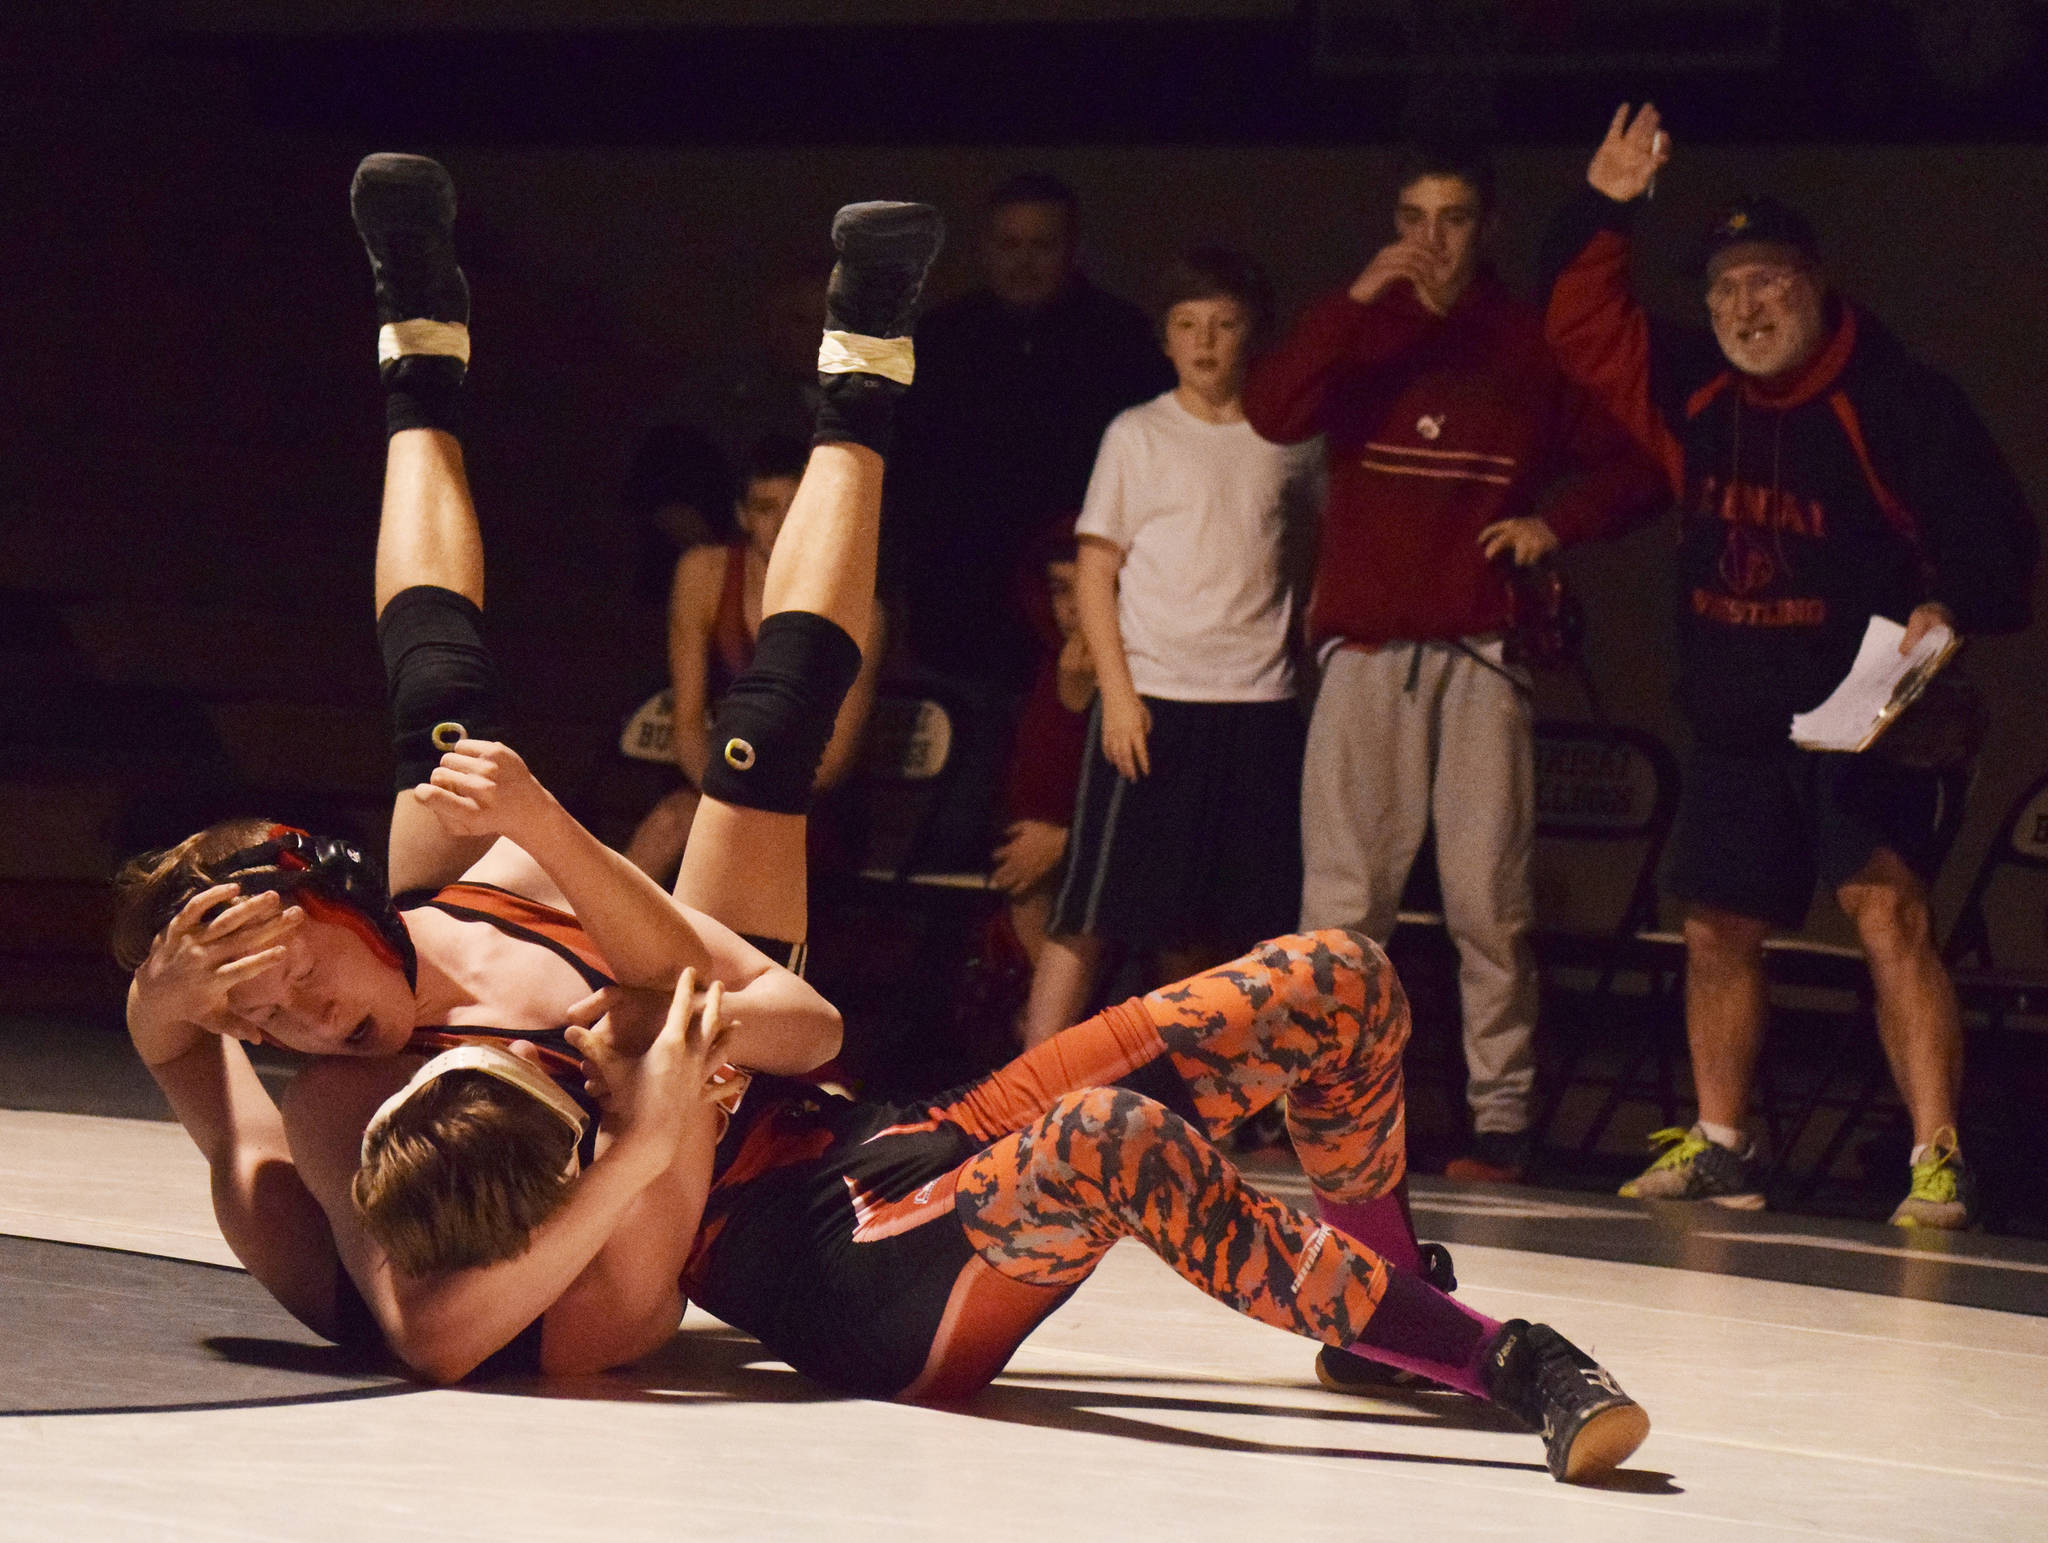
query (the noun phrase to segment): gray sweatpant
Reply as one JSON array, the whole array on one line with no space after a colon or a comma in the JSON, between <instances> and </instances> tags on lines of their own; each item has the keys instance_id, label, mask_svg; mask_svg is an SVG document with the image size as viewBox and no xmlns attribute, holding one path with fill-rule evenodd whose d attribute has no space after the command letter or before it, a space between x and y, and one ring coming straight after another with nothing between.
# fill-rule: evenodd
<instances>
[{"instance_id":1,"label":"gray sweatpant","mask_svg":"<svg viewBox=\"0 0 2048 1543\"><path fill-rule=\"evenodd\" d=\"M1457 949L1469 1100L1478 1132L1519 1132L1529 1125L1538 983L1527 935L1533 916L1531 857L1534 832L1533 734L1528 694L1449 643L1400 643L1373 650L1341 649L1330 656L1314 706L1307 744L1301 813L1304 861L1302 927L1356 927L1383 944L1394 929L1400 896L1425 832L1434 825L1446 927ZM1467 646L1500 664L1499 640L1465 639Z\"/></svg>"}]
</instances>

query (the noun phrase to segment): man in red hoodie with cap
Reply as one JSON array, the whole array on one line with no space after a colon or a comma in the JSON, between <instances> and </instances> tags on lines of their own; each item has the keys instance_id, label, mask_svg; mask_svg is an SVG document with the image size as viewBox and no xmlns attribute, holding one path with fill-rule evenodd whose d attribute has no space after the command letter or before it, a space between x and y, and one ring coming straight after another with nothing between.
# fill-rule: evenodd
<instances>
[{"instance_id":1,"label":"man in red hoodie with cap","mask_svg":"<svg viewBox=\"0 0 2048 1543\"><path fill-rule=\"evenodd\" d=\"M1743 1127L1768 1008L1762 944L1770 928L1798 928L1819 882L1852 919L1872 970L1878 1032L1914 1129L1908 1193L1891 1216L1897 1226L1959 1228L1971 1220L1972 1192L1956 1129L1964 1048L1956 996L1935 945L1928 903L1940 793L1937 771L1909 763L1883 741L1861 755L1799 750L1788 741L1791 715L1816 706L1847 672L1874 614L1903 624L1902 654L1937 624L1966 636L2026 626L2039 538L2022 490L1960 389L1911 355L1868 312L1833 291L1806 219L1774 198L1745 197L1716 217L1701 254L1706 329L1651 319L1630 292L1631 225L1671 147L1656 108L1621 106L1552 233L1547 331L1564 369L1602 399L1664 466L1679 507L1679 704L1694 734L1664 873L1665 892L1685 906L1687 1029L1700 1116L1691 1128L1657 1133L1663 1152L1621 1194L1761 1208L1763 1166Z\"/></svg>"},{"instance_id":2,"label":"man in red hoodie with cap","mask_svg":"<svg viewBox=\"0 0 2048 1543\"><path fill-rule=\"evenodd\" d=\"M1402 167L1394 219L1397 234L1347 287L1313 303L1285 342L1253 367L1244 394L1245 415L1263 437L1288 444L1323 434L1331 475L1308 625L1324 671L1310 726L1303 790L1303 925L1353 927L1385 942L1419 844L1433 824L1447 929L1457 948L1474 1147L1447 1171L1469 1179L1519 1180L1528 1164L1537 979L1529 945L1535 783L1528 679L1502 651L1511 611L1508 566L1537 563L1561 544L1614 533L1669 502L1656 465L1603 408L1565 380L1543 342L1541 312L1508 292L1482 260L1495 186L1484 154L1450 146L1409 152Z\"/></svg>"}]
</instances>

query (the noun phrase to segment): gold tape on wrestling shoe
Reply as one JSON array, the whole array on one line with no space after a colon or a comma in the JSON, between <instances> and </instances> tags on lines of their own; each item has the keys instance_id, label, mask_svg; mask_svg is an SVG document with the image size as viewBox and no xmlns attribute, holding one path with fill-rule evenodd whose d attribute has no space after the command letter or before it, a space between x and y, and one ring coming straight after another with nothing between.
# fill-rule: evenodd
<instances>
[{"instance_id":1,"label":"gold tape on wrestling shoe","mask_svg":"<svg viewBox=\"0 0 2048 1543\"><path fill-rule=\"evenodd\" d=\"M384 324L378 332L378 360L381 365L409 355L431 355L457 358L466 367L470 361L471 349L469 330L465 324L418 319Z\"/></svg>"},{"instance_id":2,"label":"gold tape on wrestling shoe","mask_svg":"<svg viewBox=\"0 0 2048 1543\"><path fill-rule=\"evenodd\" d=\"M460 722L444 721L435 725L431 731L430 738L435 748L443 752L453 751L460 742L467 737L466 728Z\"/></svg>"},{"instance_id":3,"label":"gold tape on wrestling shoe","mask_svg":"<svg viewBox=\"0 0 2048 1543\"><path fill-rule=\"evenodd\" d=\"M912 383L914 372L914 349L911 337L881 338L827 329L821 340L817 367L820 374L866 373L907 385Z\"/></svg>"}]
</instances>

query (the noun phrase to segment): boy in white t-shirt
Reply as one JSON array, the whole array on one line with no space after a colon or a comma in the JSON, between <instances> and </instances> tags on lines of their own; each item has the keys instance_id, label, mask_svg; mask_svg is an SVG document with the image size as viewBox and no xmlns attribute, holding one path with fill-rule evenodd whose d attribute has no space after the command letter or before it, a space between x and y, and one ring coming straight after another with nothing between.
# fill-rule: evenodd
<instances>
[{"instance_id":1,"label":"boy in white t-shirt","mask_svg":"<svg viewBox=\"0 0 2048 1543\"><path fill-rule=\"evenodd\" d=\"M1252 260L1223 248L1199 248L1177 261L1166 275L1160 324L1163 346L1179 377L1175 390L1119 414L1103 437L1078 524L1077 596L1083 633L1098 666L1099 691L1072 833L1021 1036L1033 1044L1081 1016L1107 942L1155 956L1157 979L1175 979L1293 926L1300 868L1298 806L1304 726L1294 695L1295 538L1311 525L1322 487L1321 455L1313 446L1279 446L1261 439L1245 421L1238 400L1252 343L1271 313L1270 285Z\"/></svg>"}]
</instances>

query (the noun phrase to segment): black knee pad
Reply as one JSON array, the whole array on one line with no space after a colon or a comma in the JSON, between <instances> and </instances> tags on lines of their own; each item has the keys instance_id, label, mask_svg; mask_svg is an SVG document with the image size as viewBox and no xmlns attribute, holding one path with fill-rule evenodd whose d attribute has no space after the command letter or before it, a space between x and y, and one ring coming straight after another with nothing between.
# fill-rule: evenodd
<instances>
[{"instance_id":1,"label":"black knee pad","mask_svg":"<svg viewBox=\"0 0 2048 1543\"><path fill-rule=\"evenodd\" d=\"M752 661L718 704L702 793L731 805L792 814L808 811L814 781L841 705L862 664L859 646L845 631L822 616L806 612L777 612L762 619Z\"/></svg>"},{"instance_id":2,"label":"black knee pad","mask_svg":"<svg viewBox=\"0 0 2048 1543\"><path fill-rule=\"evenodd\" d=\"M384 661L398 763L395 787L401 790L425 782L439 761L443 750L433 742L436 724L459 723L471 738L502 739L501 690L497 667L481 638L482 611L464 596L440 587L422 585L403 590L387 604L377 621L378 644Z\"/></svg>"}]
</instances>

